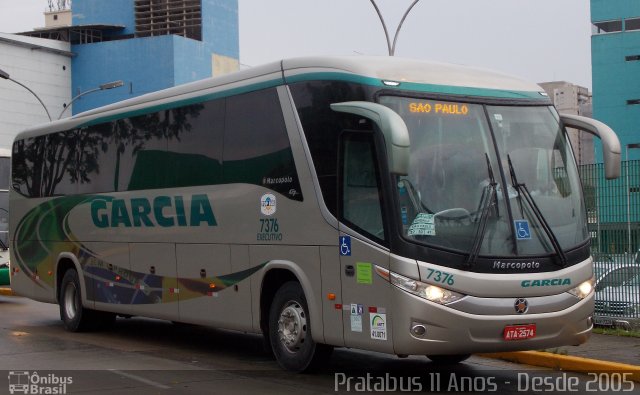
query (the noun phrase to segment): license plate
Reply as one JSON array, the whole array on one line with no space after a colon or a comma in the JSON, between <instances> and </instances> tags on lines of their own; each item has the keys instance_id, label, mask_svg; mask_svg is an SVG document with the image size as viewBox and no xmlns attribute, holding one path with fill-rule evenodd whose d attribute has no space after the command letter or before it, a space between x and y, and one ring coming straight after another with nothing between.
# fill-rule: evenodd
<instances>
[{"instance_id":1,"label":"license plate","mask_svg":"<svg viewBox=\"0 0 640 395\"><path fill-rule=\"evenodd\" d=\"M599 317L595 316L597 317L594 317L594 321L595 325L606 326L613 326L613 321L612 319Z\"/></svg>"},{"instance_id":2,"label":"license plate","mask_svg":"<svg viewBox=\"0 0 640 395\"><path fill-rule=\"evenodd\" d=\"M503 335L504 340L510 341L513 340L520 340L534 338L536 334L536 324L528 324L526 325L517 325L507 326L504 328Z\"/></svg>"}]
</instances>

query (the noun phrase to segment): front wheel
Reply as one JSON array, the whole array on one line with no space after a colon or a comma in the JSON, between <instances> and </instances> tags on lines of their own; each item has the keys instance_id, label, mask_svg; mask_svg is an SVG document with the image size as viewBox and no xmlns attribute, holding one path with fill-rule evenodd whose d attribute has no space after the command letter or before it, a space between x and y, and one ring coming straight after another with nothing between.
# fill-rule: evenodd
<instances>
[{"instance_id":1,"label":"front wheel","mask_svg":"<svg viewBox=\"0 0 640 395\"><path fill-rule=\"evenodd\" d=\"M269 320L269 336L272 349L278 363L284 369L295 372L301 372L311 370L327 360L331 353L332 347L314 342L311 333L310 318L306 299L303 290L298 282L293 281L283 284L277 292L270 309Z\"/></svg>"},{"instance_id":2,"label":"front wheel","mask_svg":"<svg viewBox=\"0 0 640 395\"><path fill-rule=\"evenodd\" d=\"M60 288L59 299L60 315L66 329L72 332L79 332L98 328L109 325L115 321L115 315L111 313L95 311L82 307L82 301L80 283L77 271L72 269L66 271L63 277Z\"/></svg>"}]
</instances>

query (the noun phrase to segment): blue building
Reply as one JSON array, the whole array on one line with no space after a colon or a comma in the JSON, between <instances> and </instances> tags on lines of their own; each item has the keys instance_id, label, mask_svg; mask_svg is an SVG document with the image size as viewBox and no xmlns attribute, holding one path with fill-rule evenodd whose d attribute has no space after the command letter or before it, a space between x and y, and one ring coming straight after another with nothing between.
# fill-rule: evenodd
<instances>
[{"instance_id":1,"label":"blue building","mask_svg":"<svg viewBox=\"0 0 640 395\"><path fill-rule=\"evenodd\" d=\"M72 104L73 114L169 87L210 77L239 69L239 47L238 0L73 0L71 26L61 26L24 33L28 35L69 41L74 55L72 62L72 97L110 81L123 80L123 87L83 96Z\"/></svg>"},{"instance_id":2,"label":"blue building","mask_svg":"<svg viewBox=\"0 0 640 395\"><path fill-rule=\"evenodd\" d=\"M593 25L592 46L593 90L593 114L595 118L608 124L618 133L624 152L627 144L640 144L640 0L591 0L591 16ZM640 150L631 148L629 152L629 159L640 159ZM597 160L602 163L602 151L597 149Z\"/></svg>"},{"instance_id":3,"label":"blue building","mask_svg":"<svg viewBox=\"0 0 640 395\"><path fill-rule=\"evenodd\" d=\"M598 221L597 244L600 251L609 253L636 252L640 246L640 0L591 0L591 17L593 26L592 45L593 91L593 117L611 126L619 136L622 150L622 175L618 180L604 181L601 169L593 174L591 181L585 182L585 172L583 172L583 185L594 187ZM597 139L596 162L602 162L602 149Z\"/></svg>"}]
</instances>

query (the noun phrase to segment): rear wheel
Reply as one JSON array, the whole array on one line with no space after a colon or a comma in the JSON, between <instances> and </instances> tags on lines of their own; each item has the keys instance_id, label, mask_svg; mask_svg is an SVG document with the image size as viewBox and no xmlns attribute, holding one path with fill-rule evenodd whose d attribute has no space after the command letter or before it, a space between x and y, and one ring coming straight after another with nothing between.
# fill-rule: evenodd
<instances>
[{"instance_id":1,"label":"rear wheel","mask_svg":"<svg viewBox=\"0 0 640 395\"><path fill-rule=\"evenodd\" d=\"M284 369L296 372L308 371L318 367L321 363L327 361L332 351L332 347L327 345L315 343L312 337L307 302L300 284L293 280L282 285L276 294L270 309L269 320L269 336L272 349L278 363Z\"/></svg>"},{"instance_id":2,"label":"rear wheel","mask_svg":"<svg viewBox=\"0 0 640 395\"><path fill-rule=\"evenodd\" d=\"M470 357L470 354L457 354L455 355L427 355L427 359L428 358L435 363L446 365L451 365L459 363L464 361Z\"/></svg>"},{"instance_id":3,"label":"rear wheel","mask_svg":"<svg viewBox=\"0 0 640 395\"><path fill-rule=\"evenodd\" d=\"M80 283L77 271L71 269L66 271L63 277L60 288L59 298L60 316L67 330L73 332L79 332L107 326L111 324L115 321L115 314L87 309L82 306L82 301Z\"/></svg>"}]
</instances>

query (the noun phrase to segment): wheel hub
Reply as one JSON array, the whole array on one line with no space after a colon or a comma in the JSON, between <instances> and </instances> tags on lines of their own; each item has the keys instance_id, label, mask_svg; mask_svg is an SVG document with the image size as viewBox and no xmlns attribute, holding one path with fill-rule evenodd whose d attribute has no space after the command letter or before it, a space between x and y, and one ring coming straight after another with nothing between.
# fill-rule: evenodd
<instances>
[{"instance_id":1,"label":"wheel hub","mask_svg":"<svg viewBox=\"0 0 640 395\"><path fill-rule=\"evenodd\" d=\"M287 304L283 309L278 320L278 332L280 341L288 351L294 353L298 351L304 342L306 336L307 326L306 316L304 310L300 304L292 301Z\"/></svg>"},{"instance_id":2,"label":"wheel hub","mask_svg":"<svg viewBox=\"0 0 640 395\"><path fill-rule=\"evenodd\" d=\"M70 319L74 319L77 313L78 308L77 301L76 293L77 291L75 285L71 283L68 283L65 289L64 296L64 305L66 316Z\"/></svg>"}]
</instances>

